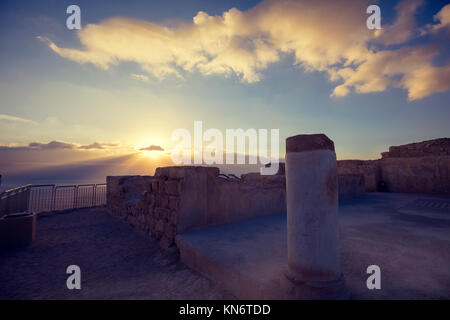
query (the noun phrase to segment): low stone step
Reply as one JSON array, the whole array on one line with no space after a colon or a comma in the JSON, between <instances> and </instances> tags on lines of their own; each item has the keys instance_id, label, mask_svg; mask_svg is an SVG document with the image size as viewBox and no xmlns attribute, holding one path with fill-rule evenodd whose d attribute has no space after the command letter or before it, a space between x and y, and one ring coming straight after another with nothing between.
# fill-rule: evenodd
<instances>
[{"instance_id":1,"label":"low stone step","mask_svg":"<svg viewBox=\"0 0 450 320\"><path fill-rule=\"evenodd\" d=\"M221 286L240 299L276 299L285 298L280 287L280 278L281 272L287 260L286 229L286 214L275 214L207 228L178 235L176 240L180 253L181 261L185 264Z\"/></svg>"}]
</instances>

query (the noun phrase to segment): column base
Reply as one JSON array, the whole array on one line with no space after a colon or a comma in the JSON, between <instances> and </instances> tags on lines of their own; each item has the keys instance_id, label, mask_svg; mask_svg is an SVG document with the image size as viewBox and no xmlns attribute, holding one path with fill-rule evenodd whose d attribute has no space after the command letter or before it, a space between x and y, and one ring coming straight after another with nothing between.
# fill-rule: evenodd
<instances>
[{"instance_id":1,"label":"column base","mask_svg":"<svg viewBox=\"0 0 450 320\"><path fill-rule=\"evenodd\" d=\"M340 277L332 281L306 281L298 279L290 275L286 268L282 273L280 280L281 287L285 290L288 298L293 299L318 300L341 300L349 298L349 292L345 284L344 276L341 273Z\"/></svg>"}]
</instances>

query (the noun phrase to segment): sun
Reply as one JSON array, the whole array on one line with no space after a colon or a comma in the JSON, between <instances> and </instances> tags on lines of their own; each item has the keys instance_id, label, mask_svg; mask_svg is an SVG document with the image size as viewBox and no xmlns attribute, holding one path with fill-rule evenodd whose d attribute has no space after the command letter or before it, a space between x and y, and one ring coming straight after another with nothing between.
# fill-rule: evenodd
<instances>
[{"instance_id":1,"label":"sun","mask_svg":"<svg viewBox=\"0 0 450 320\"><path fill-rule=\"evenodd\" d=\"M135 146L134 149L143 157L152 159L156 159L160 158L163 153L164 149L158 145L141 144Z\"/></svg>"},{"instance_id":2,"label":"sun","mask_svg":"<svg viewBox=\"0 0 450 320\"><path fill-rule=\"evenodd\" d=\"M157 151L153 150L154 151L143 150L139 150L140 154L145 157L153 159L156 159L160 157L162 153L161 151Z\"/></svg>"},{"instance_id":3,"label":"sun","mask_svg":"<svg viewBox=\"0 0 450 320\"><path fill-rule=\"evenodd\" d=\"M151 159L159 159L164 157L167 153L166 149L167 141L165 137L154 133L150 134L143 134L138 138L134 142L134 149L137 154L144 158Z\"/></svg>"}]
</instances>

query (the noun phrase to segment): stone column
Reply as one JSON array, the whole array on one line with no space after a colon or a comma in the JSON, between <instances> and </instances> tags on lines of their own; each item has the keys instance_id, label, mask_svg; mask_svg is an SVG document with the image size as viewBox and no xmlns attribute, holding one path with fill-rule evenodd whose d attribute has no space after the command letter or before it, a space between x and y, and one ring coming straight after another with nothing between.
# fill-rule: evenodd
<instances>
[{"instance_id":1,"label":"stone column","mask_svg":"<svg viewBox=\"0 0 450 320\"><path fill-rule=\"evenodd\" d=\"M338 181L337 164L333 141L323 134L313 134L311 135L297 135L286 139L286 175L287 209L287 233L288 263L282 277L282 284L294 298L337 298L343 295L345 287L342 275L340 271L339 246L338 211Z\"/></svg>"}]
</instances>

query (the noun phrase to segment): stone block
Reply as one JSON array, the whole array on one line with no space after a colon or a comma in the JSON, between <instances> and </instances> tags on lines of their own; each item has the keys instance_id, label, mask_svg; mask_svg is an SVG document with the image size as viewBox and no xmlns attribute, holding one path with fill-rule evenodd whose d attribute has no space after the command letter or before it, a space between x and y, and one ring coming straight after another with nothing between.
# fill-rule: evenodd
<instances>
[{"instance_id":1,"label":"stone block","mask_svg":"<svg viewBox=\"0 0 450 320\"><path fill-rule=\"evenodd\" d=\"M174 196L169 196L169 204L168 206L170 210L178 210L180 201L178 197Z\"/></svg>"},{"instance_id":2,"label":"stone block","mask_svg":"<svg viewBox=\"0 0 450 320\"><path fill-rule=\"evenodd\" d=\"M180 193L180 182L177 180L166 180L164 184L165 188L165 192L170 195L179 195Z\"/></svg>"},{"instance_id":3,"label":"stone block","mask_svg":"<svg viewBox=\"0 0 450 320\"><path fill-rule=\"evenodd\" d=\"M168 220L169 218L169 223L175 225L176 225L178 221L178 212L175 210L174 210L170 212L169 216Z\"/></svg>"},{"instance_id":4,"label":"stone block","mask_svg":"<svg viewBox=\"0 0 450 320\"><path fill-rule=\"evenodd\" d=\"M165 224L163 219L158 219L156 222L155 227L155 231L157 232L162 233L164 232L164 228Z\"/></svg>"},{"instance_id":5,"label":"stone block","mask_svg":"<svg viewBox=\"0 0 450 320\"><path fill-rule=\"evenodd\" d=\"M157 207L154 211L155 212L155 216L160 219L167 218L169 217L170 211L168 209L164 208Z\"/></svg>"}]
</instances>

